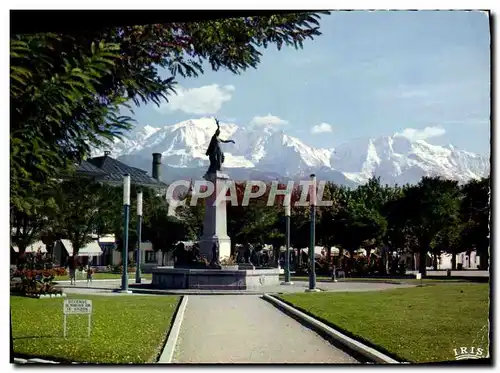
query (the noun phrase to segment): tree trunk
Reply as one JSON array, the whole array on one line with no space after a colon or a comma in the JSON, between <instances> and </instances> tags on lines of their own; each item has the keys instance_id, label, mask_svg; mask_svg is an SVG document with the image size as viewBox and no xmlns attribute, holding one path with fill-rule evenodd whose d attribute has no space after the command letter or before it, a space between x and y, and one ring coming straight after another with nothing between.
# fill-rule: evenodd
<instances>
[{"instance_id":1,"label":"tree trunk","mask_svg":"<svg viewBox=\"0 0 500 373\"><path fill-rule=\"evenodd\" d=\"M422 246L426 248L425 249L423 248L420 249L419 254L419 272L420 274L421 272L422 276L426 275L426 271L427 253L427 246Z\"/></svg>"},{"instance_id":2,"label":"tree trunk","mask_svg":"<svg viewBox=\"0 0 500 373\"><path fill-rule=\"evenodd\" d=\"M476 251L476 255L478 255L479 253L480 258L480 262L479 266L481 270L488 270L489 264L489 252L488 247L483 250L478 250Z\"/></svg>"},{"instance_id":3,"label":"tree trunk","mask_svg":"<svg viewBox=\"0 0 500 373\"><path fill-rule=\"evenodd\" d=\"M385 263L385 274L388 274L389 272L389 263L390 251L388 250L386 250L384 255Z\"/></svg>"},{"instance_id":4,"label":"tree trunk","mask_svg":"<svg viewBox=\"0 0 500 373\"><path fill-rule=\"evenodd\" d=\"M437 254L435 253L433 253L433 266L434 270L438 270L437 265L438 264L437 259Z\"/></svg>"},{"instance_id":5,"label":"tree trunk","mask_svg":"<svg viewBox=\"0 0 500 373\"><path fill-rule=\"evenodd\" d=\"M454 270L455 272L456 268L456 254L453 250L452 254L452 258L451 260L452 270Z\"/></svg>"}]
</instances>

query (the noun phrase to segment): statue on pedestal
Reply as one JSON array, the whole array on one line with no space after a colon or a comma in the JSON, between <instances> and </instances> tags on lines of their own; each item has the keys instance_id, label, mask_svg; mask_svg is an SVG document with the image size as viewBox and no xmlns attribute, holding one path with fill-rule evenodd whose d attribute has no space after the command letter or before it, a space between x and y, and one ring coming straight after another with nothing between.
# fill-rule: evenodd
<instances>
[{"instance_id":1,"label":"statue on pedestal","mask_svg":"<svg viewBox=\"0 0 500 373\"><path fill-rule=\"evenodd\" d=\"M234 140L222 140L219 138L220 132L220 128L219 121L215 118L216 123L217 125L217 129L215 133L212 137L209 145L207 149L206 154L209 158L210 164L208 169L207 174L216 173L217 171L221 171L221 167L224 161L224 155L222 151L220 143L235 143Z\"/></svg>"},{"instance_id":2,"label":"statue on pedestal","mask_svg":"<svg viewBox=\"0 0 500 373\"><path fill-rule=\"evenodd\" d=\"M244 255L244 263L251 264L252 264L250 259L252 255L253 250L253 246L251 244L247 243L245 248Z\"/></svg>"},{"instance_id":3,"label":"statue on pedestal","mask_svg":"<svg viewBox=\"0 0 500 373\"><path fill-rule=\"evenodd\" d=\"M261 248L259 247L256 249L252 250L251 257L250 256L251 263L255 266L261 266Z\"/></svg>"}]
</instances>

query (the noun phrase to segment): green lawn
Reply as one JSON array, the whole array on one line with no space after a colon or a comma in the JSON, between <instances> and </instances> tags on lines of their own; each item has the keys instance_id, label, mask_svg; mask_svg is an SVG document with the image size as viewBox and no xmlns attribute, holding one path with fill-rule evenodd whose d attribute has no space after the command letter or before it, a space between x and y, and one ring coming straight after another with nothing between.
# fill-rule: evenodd
<instances>
[{"instance_id":1,"label":"green lawn","mask_svg":"<svg viewBox=\"0 0 500 373\"><path fill-rule=\"evenodd\" d=\"M418 284L422 281L417 279L413 278L355 278L348 277L350 278L346 278L338 279L339 282L347 282L351 281L360 282L390 282L403 283ZM454 278L450 279L445 278L441 279L429 279L423 278L422 282L423 284L428 283L438 283L461 282L470 282L465 279L458 279ZM291 276L291 281L309 281L309 277L305 276ZM332 281L331 277L325 276L317 276L316 278L317 282L328 282ZM284 276L279 276L282 281L284 280Z\"/></svg>"},{"instance_id":2,"label":"green lawn","mask_svg":"<svg viewBox=\"0 0 500 373\"><path fill-rule=\"evenodd\" d=\"M121 279L122 274L108 273L96 273L93 275L93 279ZM64 275L66 276L56 276L54 280L55 281L69 281L69 275ZM141 277L147 279L151 279L152 275L150 274L141 274ZM80 280L86 280L86 275L79 275L77 279ZM135 273L129 273L129 278L135 278Z\"/></svg>"},{"instance_id":3,"label":"green lawn","mask_svg":"<svg viewBox=\"0 0 500 373\"><path fill-rule=\"evenodd\" d=\"M454 360L454 349L462 346L481 347L487 350L488 340L489 284L477 284L465 283L452 286L438 285L434 286L398 289L374 292L332 293L305 293L280 295L281 299L342 330L352 337L369 342L409 362L429 362Z\"/></svg>"},{"instance_id":4,"label":"green lawn","mask_svg":"<svg viewBox=\"0 0 500 373\"><path fill-rule=\"evenodd\" d=\"M68 295L69 298L88 299L93 301L92 328L91 338L87 340L87 327L88 319L86 315L71 315L67 317L68 339L63 338L63 298L39 299L11 296L12 329L14 341L14 352L44 358L62 359L79 362L110 363L142 363L155 362L160 353L173 319L180 297L176 296L110 296Z\"/></svg>"}]
</instances>

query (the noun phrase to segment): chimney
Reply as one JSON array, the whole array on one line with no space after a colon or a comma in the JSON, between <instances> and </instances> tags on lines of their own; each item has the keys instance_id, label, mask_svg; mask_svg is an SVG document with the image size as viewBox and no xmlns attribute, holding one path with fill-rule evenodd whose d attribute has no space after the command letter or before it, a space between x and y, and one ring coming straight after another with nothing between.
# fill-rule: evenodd
<instances>
[{"instance_id":1,"label":"chimney","mask_svg":"<svg viewBox=\"0 0 500 373\"><path fill-rule=\"evenodd\" d=\"M109 156L111 153L111 151L107 150L105 151L104 152L104 156Z\"/></svg>"},{"instance_id":2,"label":"chimney","mask_svg":"<svg viewBox=\"0 0 500 373\"><path fill-rule=\"evenodd\" d=\"M161 160L162 154L160 153L153 153L152 172L152 177L157 180L160 181L160 172Z\"/></svg>"}]
</instances>

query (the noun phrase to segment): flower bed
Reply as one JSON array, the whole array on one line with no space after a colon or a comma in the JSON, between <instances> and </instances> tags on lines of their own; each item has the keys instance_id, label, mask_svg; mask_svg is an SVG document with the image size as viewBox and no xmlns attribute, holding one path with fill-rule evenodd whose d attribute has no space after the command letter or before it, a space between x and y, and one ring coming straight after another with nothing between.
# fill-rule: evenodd
<instances>
[{"instance_id":1,"label":"flower bed","mask_svg":"<svg viewBox=\"0 0 500 373\"><path fill-rule=\"evenodd\" d=\"M61 295L62 291L54 287L53 281L55 276L63 272L59 269L53 268L55 269L46 269L42 270L30 269L18 269L11 273L11 288L10 290L11 294L38 298L42 295Z\"/></svg>"},{"instance_id":2,"label":"flower bed","mask_svg":"<svg viewBox=\"0 0 500 373\"><path fill-rule=\"evenodd\" d=\"M119 274L123 273L123 265L117 265L113 266L108 266L109 270L108 272L110 273ZM130 273L134 273L136 270L135 264L134 266L129 265L128 268L127 272Z\"/></svg>"}]
</instances>

